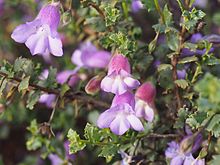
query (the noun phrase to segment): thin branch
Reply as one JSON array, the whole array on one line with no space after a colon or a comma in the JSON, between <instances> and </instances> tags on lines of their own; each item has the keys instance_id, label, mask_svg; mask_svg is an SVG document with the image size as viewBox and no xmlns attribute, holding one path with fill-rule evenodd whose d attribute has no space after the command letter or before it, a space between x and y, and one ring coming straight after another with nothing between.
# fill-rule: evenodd
<instances>
[{"instance_id":1,"label":"thin branch","mask_svg":"<svg viewBox=\"0 0 220 165\"><path fill-rule=\"evenodd\" d=\"M49 119L48 124L51 124L52 120L54 116L54 114L56 110L57 104L58 104L59 96L57 96L53 109Z\"/></svg>"},{"instance_id":2,"label":"thin branch","mask_svg":"<svg viewBox=\"0 0 220 165\"><path fill-rule=\"evenodd\" d=\"M179 134L162 134L152 133L147 136L145 137L148 138L176 138L180 136Z\"/></svg>"},{"instance_id":3,"label":"thin branch","mask_svg":"<svg viewBox=\"0 0 220 165\"><path fill-rule=\"evenodd\" d=\"M70 91L65 93L64 97L70 100L80 100L84 103L90 103L94 105L95 106L105 108L109 108L109 104L108 104L105 102L97 100L95 98L87 96L87 95L80 93L78 93ZM58 96L60 95L61 91L57 89L51 89L47 88L31 83L29 83L29 90L39 90L49 94L54 94ZM5 73L0 71L0 76L7 77L8 80L9 79L15 81L19 83L23 80L22 79L14 77L8 77L9 76Z\"/></svg>"}]
</instances>

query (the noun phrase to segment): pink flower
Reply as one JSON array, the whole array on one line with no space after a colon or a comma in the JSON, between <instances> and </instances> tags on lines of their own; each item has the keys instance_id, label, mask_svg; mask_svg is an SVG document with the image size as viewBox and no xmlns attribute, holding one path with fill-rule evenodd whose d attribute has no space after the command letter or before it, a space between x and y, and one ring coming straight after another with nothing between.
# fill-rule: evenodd
<instances>
[{"instance_id":1,"label":"pink flower","mask_svg":"<svg viewBox=\"0 0 220 165\"><path fill-rule=\"evenodd\" d=\"M25 43L25 44L30 50L32 55L41 54L45 54L49 52L55 56L61 56L63 55L62 44L60 37L57 31L58 25L59 27L60 17L58 3L53 3L43 7L40 11L38 15L32 22L28 22L25 24L20 25L16 27L11 36L16 42L21 43Z\"/></svg>"},{"instance_id":2,"label":"pink flower","mask_svg":"<svg viewBox=\"0 0 220 165\"><path fill-rule=\"evenodd\" d=\"M137 117L142 117L146 120L152 122L154 117L154 112L153 107L152 109L154 99L156 94L156 90L154 86L149 82L147 82L143 84L137 89L135 96L136 101L135 108L135 112Z\"/></svg>"},{"instance_id":3,"label":"pink flower","mask_svg":"<svg viewBox=\"0 0 220 165\"><path fill-rule=\"evenodd\" d=\"M108 75L103 79L101 83L101 87L104 91L113 93L119 95L123 94L124 93L129 90L135 89L136 88L140 85L139 81L133 78L132 78L130 65L127 58L122 55L118 54L118 55L113 56L109 64L108 69Z\"/></svg>"},{"instance_id":4,"label":"pink flower","mask_svg":"<svg viewBox=\"0 0 220 165\"><path fill-rule=\"evenodd\" d=\"M122 135L130 128L131 128L137 131L143 131L144 129L142 124L140 120L135 116L134 107L135 102L133 93L127 92L121 95L116 95L113 100L111 107L100 115L97 122L98 127L103 128L110 128L113 133L117 135Z\"/></svg>"},{"instance_id":5,"label":"pink flower","mask_svg":"<svg viewBox=\"0 0 220 165\"><path fill-rule=\"evenodd\" d=\"M78 66L78 67L93 68L105 68L108 64L110 60L111 56L110 52L98 50L97 49L91 42L87 42L83 44L81 44L80 48L75 50L72 56L72 62Z\"/></svg>"}]
</instances>

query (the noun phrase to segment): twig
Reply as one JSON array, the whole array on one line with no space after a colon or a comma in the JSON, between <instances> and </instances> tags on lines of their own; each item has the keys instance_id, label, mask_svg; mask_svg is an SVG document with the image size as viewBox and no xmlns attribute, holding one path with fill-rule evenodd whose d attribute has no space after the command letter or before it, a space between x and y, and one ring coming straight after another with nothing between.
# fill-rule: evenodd
<instances>
[{"instance_id":1,"label":"twig","mask_svg":"<svg viewBox=\"0 0 220 165\"><path fill-rule=\"evenodd\" d=\"M176 138L180 136L179 134L160 134L152 133L147 136L145 137L148 138Z\"/></svg>"},{"instance_id":2,"label":"twig","mask_svg":"<svg viewBox=\"0 0 220 165\"><path fill-rule=\"evenodd\" d=\"M166 20L165 22L165 19L164 15L160 7L158 0L154 0L155 5L158 12L161 18L163 23L165 24Z\"/></svg>"},{"instance_id":3,"label":"twig","mask_svg":"<svg viewBox=\"0 0 220 165\"><path fill-rule=\"evenodd\" d=\"M56 110L57 104L58 104L59 96L57 96L53 109L49 119L48 124L51 124L52 120L54 116L54 114Z\"/></svg>"},{"instance_id":4,"label":"twig","mask_svg":"<svg viewBox=\"0 0 220 165\"><path fill-rule=\"evenodd\" d=\"M64 97L70 100L80 100L85 103L90 103L98 107L107 108L109 108L109 104L106 103L102 101L97 100L94 98L87 96L86 95L81 93L77 93L70 91L65 93ZM51 89L47 88L31 83L29 83L29 90L39 90L49 94L54 94L58 96L60 95L61 91L57 89ZM8 77L9 76L5 73L0 71L0 76L7 77L8 80L9 79L15 81L19 83L23 80L22 79L14 77Z\"/></svg>"},{"instance_id":5,"label":"twig","mask_svg":"<svg viewBox=\"0 0 220 165\"><path fill-rule=\"evenodd\" d=\"M93 2L89 2L88 5L89 6L93 7L100 15L104 20L105 18L105 16L103 12L99 7L100 6L98 6L94 3Z\"/></svg>"}]
</instances>

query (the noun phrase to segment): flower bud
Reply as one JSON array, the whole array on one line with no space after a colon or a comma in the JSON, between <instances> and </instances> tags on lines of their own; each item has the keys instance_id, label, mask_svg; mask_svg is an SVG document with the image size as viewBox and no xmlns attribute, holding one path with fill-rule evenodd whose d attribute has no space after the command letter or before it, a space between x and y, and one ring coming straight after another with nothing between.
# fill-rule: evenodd
<instances>
[{"instance_id":1,"label":"flower bud","mask_svg":"<svg viewBox=\"0 0 220 165\"><path fill-rule=\"evenodd\" d=\"M96 75L98 76L96 76L91 79L90 79L85 88L86 93L89 94L93 95L97 93L100 89L100 85L102 80L102 76Z\"/></svg>"},{"instance_id":2,"label":"flower bud","mask_svg":"<svg viewBox=\"0 0 220 165\"><path fill-rule=\"evenodd\" d=\"M181 153L192 153L196 151L200 146L202 142L202 137L201 133L196 133L194 134L189 136L182 140L182 142L180 144L180 149Z\"/></svg>"}]
</instances>

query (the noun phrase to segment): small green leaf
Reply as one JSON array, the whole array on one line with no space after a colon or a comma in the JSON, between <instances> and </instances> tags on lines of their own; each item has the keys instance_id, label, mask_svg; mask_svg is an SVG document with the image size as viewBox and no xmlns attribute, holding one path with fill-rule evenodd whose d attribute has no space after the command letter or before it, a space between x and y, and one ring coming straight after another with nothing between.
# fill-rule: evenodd
<instances>
[{"instance_id":1,"label":"small green leaf","mask_svg":"<svg viewBox=\"0 0 220 165\"><path fill-rule=\"evenodd\" d=\"M181 64L183 64L193 62L198 61L198 58L195 56L190 56L192 57L187 57L181 59L181 61L180 59L178 63Z\"/></svg>"},{"instance_id":2,"label":"small green leaf","mask_svg":"<svg viewBox=\"0 0 220 165\"><path fill-rule=\"evenodd\" d=\"M183 79L178 79L180 80L175 80L175 84L179 87L183 89L186 89L189 85L187 81Z\"/></svg>"},{"instance_id":3,"label":"small green leaf","mask_svg":"<svg viewBox=\"0 0 220 165\"><path fill-rule=\"evenodd\" d=\"M168 64L160 64L158 67L158 72L160 72L166 70L172 70L173 66L172 68L172 65Z\"/></svg>"},{"instance_id":4,"label":"small green leaf","mask_svg":"<svg viewBox=\"0 0 220 165\"><path fill-rule=\"evenodd\" d=\"M70 88L67 84L65 84L61 86L61 90L60 95L62 98L65 94Z\"/></svg>"},{"instance_id":5,"label":"small green leaf","mask_svg":"<svg viewBox=\"0 0 220 165\"><path fill-rule=\"evenodd\" d=\"M220 155L214 155L212 161L211 160L210 165L219 165L220 159Z\"/></svg>"},{"instance_id":6,"label":"small green leaf","mask_svg":"<svg viewBox=\"0 0 220 165\"><path fill-rule=\"evenodd\" d=\"M69 141L70 142L69 147L70 148L69 153L72 154L84 149L86 146L86 145L85 141L81 140L79 135L78 135L76 131L74 131L71 129L69 129L67 136L67 137Z\"/></svg>"},{"instance_id":7,"label":"small green leaf","mask_svg":"<svg viewBox=\"0 0 220 165\"><path fill-rule=\"evenodd\" d=\"M24 78L20 83L18 87L18 91L21 92L23 90L24 90L28 89L29 85L30 76L29 76L25 78Z\"/></svg>"},{"instance_id":8,"label":"small green leaf","mask_svg":"<svg viewBox=\"0 0 220 165\"><path fill-rule=\"evenodd\" d=\"M117 152L118 152L119 148L117 145L114 145L110 143L110 144L103 147L102 148L100 154L97 156L101 157L105 157L106 159L107 164L109 162L110 162Z\"/></svg>"},{"instance_id":9,"label":"small green leaf","mask_svg":"<svg viewBox=\"0 0 220 165\"><path fill-rule=\"evenodd\" d=\"M28 98L26 107L30 109L31 111L34 107L34 106L38 101L40 97L41 93L40 91L31 91L28 96Z\"/></svg>"},{"instance_id":10,"label":"small green leaf","mask_svg":"<svg viewBox=\"0 0 220 165\"><path fill-rule=\"evenodd\" d=\"M105 14L106 27L110 26L115 24L120 16L120 11L116 8L112 7L114 6L109 5L104 8Z\"/></svg>"}]
</instances>

